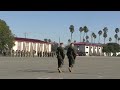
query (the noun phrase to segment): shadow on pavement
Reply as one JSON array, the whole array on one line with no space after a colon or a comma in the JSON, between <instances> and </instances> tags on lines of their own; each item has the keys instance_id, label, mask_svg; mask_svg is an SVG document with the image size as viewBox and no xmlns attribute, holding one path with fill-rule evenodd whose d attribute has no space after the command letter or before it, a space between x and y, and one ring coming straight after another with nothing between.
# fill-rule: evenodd
<instances>
[{"instance_id":1,"label":"shadow on pavement","mask_svg":"<svg viewBox=\"0 0 120 90\"><path fill-rule=\"evenodd\" d=\"M34 70L30 69L28 70L20 70L18 71L25 72L38 72L51 73L58 73L57 69L56 71L44 70Z\"/></svg>"},{"instance_id":2,"label":"shadow on pavement","mask_svg":"<svg viewBox=\"0 0 120 90\"><path fill-rule=\"evenodd\" d=\"M53 71L45 69L39 70L28 69L26 70L17 70L20 72L36 72L49 73L58 73L57 69L56 71ZM74 72L76 71L72 72L66 71L62 71L62 73L75 74L89 74L86 72Z\"/></svg>"}]
</instances>

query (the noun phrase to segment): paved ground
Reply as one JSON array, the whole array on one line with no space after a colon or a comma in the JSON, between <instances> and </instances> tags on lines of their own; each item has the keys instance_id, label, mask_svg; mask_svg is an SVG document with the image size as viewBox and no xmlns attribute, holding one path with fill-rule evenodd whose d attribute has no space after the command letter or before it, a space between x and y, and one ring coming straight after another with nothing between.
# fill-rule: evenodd
<instances>
[{"instance_id":1,"label":"paved ground","mask_svg":"<svg viewBox=\"0 0 120 90\"><path fill-rule=\"evenodd\" d=\"M55 58L48 58L46 57L42 58L34 57L36 58L30 57L26 58L14 57L0 57L0 79L120 79L120 58L118 57L77 57L76 62L74 69L74 70L71 74L68 70L68 61L66 57L65 61L62 71L63 69L63 73L58 73L57 68L57 59Z\"/></svg>"}]
</instances>

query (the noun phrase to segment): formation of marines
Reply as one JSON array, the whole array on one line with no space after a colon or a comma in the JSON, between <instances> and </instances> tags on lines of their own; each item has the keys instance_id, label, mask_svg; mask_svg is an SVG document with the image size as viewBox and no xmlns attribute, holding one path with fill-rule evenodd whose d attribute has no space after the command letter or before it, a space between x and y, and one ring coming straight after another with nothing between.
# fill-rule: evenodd
<instances>
[{"instance_id":1,"label":"formation of marines","mask_svg":"<svg viewBox=\"0 0 120 90\"><path fill-rule=\"evenodd\" d=\"M13 49L11 52L11 56L14 57L35 57L36 55L35 54L37 53L37 57L54 57L55 53L54 55L54 52L44 52L40 51L36 52L34 49L32 52L23 50L22 51L18 50L14 51Z\"/></svg>"}]
</instances>

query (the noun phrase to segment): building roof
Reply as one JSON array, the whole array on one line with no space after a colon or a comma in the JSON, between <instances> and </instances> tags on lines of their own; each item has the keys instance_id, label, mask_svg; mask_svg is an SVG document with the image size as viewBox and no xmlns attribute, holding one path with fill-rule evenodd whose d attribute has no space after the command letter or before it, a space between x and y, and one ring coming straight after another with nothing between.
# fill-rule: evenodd
<instances>
[{"instance_id":1,"label":"building roof","mask_svg":"<svg viewBox=\"0 0 120 90\"><path fill-rule=\"evenodd\" d=\"M81 42L77 42L73 44L76 45L81 45L94 46L102 46L102 44L96 43L91 43Z\"/></svg>"},{"instance_id":2,"label":"building roof","mask_svg":"<svg viewBox=\"0 0 120 90\"><path fill-rule=\"evenodd\" d=\"M43 43L52 44L41 40L36 39L24 38L19 37L15 37L15 40L18 41L24 41L37 43Z\"/></svg>"}]
</instances>

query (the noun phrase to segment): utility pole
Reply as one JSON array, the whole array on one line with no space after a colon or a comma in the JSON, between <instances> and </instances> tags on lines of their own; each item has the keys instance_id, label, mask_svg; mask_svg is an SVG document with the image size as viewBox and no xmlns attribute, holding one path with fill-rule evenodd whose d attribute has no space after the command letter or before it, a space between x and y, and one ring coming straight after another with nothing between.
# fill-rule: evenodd
<instances>
[{"instance_id":1,"label":"utility pole","mask_svg":"<svg viewBox=\"0 0 120 90\"><path fill-rule=\"evenodd\" d=\"M59 38L59 45L60 43L60 36Z\"/></svg>"},{"instance_id":2,"label":"utility pole","mask_svg":"<svg viewBox=\"0 0 120 90\"><path fill-rule=\"evenodd\" d=\"M26 39L27 34L26 31L24 34L24 35Z\"/></svg>"},{"instance_id":3,"label":"utility pole","mask_svg":"<svg viewBox=\"0 0 120 90\"><path fill-rule=\"evenodd\" d=\"M25 38L27 38L28 34L32 33L30 32L25 32L24 35Z\"/></svg>"}]
</instances>

